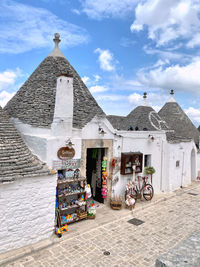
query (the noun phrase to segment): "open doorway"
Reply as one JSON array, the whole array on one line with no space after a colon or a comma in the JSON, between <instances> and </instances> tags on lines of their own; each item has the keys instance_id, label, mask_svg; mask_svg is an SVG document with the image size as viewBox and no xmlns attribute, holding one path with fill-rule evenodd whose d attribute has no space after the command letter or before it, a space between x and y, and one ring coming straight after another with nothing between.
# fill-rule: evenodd
<instances>
[{"instance_id":1,"label":"open doorway","mask_svg":"<svg viewBox=\"0 0 200 267\"><path fill-rule=\"evenodd\" d=\"M102 186L102 164L103 158L105 154L105 149L103 148L88 148L87 151L86 170L87 183L91 185L91 190L93 199L101 203L104 203L104 198L103 200L101 192Z\"/></svg>"}]
</instances>

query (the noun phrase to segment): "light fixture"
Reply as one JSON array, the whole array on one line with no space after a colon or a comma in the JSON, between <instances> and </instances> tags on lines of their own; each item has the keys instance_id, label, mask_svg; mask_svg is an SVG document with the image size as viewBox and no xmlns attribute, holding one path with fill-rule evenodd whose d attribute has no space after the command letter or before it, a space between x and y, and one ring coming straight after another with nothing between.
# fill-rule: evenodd
<instances>
[{"instance_id":1,"label":"light fixture","mask_svg":"<svg viewBox=\"0 0 200 267\"><path fill-rule=\"evenodd\" d=\"M74 145L69 138L66 142L66 147L72 148L73 144Z\"/></svg>"},{"instance_id":2,"label":"light fixture","mask_svg":"<svg viewBox=\"0 0 200 267\"><path fill-rule=\"evenodd\" d=\"M99 129L98 130L100 135L105 136L103 135L107 133L102 129L104 128L99 127Z\"/></svg>"},{"instance_id":3,"label":"light fixture","mask_svg":"<svg viewBox=\"0 0 200 267\"><path fill-rule=\"evenodd\" d=\"M152 143L155 139L152 135L149 134L148 138L149 138L150 141L151 139Z\"/></svg>"}]
</instances>

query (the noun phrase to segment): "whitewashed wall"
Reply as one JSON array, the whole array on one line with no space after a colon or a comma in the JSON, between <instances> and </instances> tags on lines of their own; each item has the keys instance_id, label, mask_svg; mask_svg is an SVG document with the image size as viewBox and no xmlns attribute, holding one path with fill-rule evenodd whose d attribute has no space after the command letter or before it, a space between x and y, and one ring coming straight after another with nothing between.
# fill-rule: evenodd
<instances>
[{"instance_id":1,"label":"whitewashed wall","mask_svg":"<svg viewBox=\"0 0 200 267\"><path fill-rule=\"evenodd\" d=\"M118 137L115 143L114 154L117 157L121 157L121 152L139 152L143 153L143 172L135 175L145 176L144 171L144 155L151 155L151 166L155 167L156 172L153 175L153 185L155 192L161 192L161 179L164 179L162 171L162 163L163 143L166 139L164 132L143 132L117 132L124 137ZM116 194L123 194L125 186L129 179L132 179L132 175L120 175L120 171L114 176L118 175L120 178L119 182L115 186ZM155 137L153 142L148 138L149 134Z\"/></svg>"},{"instance_id":2,"label":"whitewashed wall","mask_svg":"<svg viewBox=\"0 0 200 267\"><path fill-rule=\"evenodd\" d=\"M198 152L197 155L197 176L200 177L200 152Z\"/></svg>"},{"instance_id":3,"label":"whitewashed wall","mask_svg":"<svg viewBox=\"0 0 200 267\"><path fill-rule=\"evenodd\" d=\"M6 252L6 251L18 248L35 243L43 239L48 238L52 235L54 230L55 212L56 185L57 179L56 174L42 177L26 178L20 179L8 184L0 184L0 253Z\"/></svg>"},{"instance_id":4,"label":"whitewashed wall","mask_svg":"<svg viewBox=\"0 0 200 267\"><path fill-rule=\"evenodd\" d=\"M195 145L193 141L189 142L182 142L178 144L168 144L168 157L166 157L166 161L168 161L168 165L169 185L169 191L173 191L181 187L181 186L185 186L191 183L192 178L191 175L191 153L193 148L195 151L196 156L197 154ZM196 167L195 169L196 177L198 167L197 163L197 159L196 157L195 162ZM177 161L179 161L179 166L175 166Z\"/></svg>"}]
</instances>

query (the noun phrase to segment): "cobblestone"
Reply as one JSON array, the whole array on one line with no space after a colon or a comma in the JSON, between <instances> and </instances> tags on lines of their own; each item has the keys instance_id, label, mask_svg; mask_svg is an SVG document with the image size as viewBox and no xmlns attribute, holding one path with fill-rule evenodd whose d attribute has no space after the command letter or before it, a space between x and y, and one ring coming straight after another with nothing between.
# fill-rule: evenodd
<instances>
[{"instance_id":1,"label":"cobblestone","mask_svg":"<svg viewBox=\"0 0 200 267\"><path fill-rule=\"evenodd\" d=\"M199 195L193 196L188 194L187 191L178 193L175 196L153 205L148 205L146 208L138 210L136 209L131 213L111 222L90 230L79 235L66 233L61 242L47 248L40 250L13 262L3 265L7 267L56 266L63 267L61 266L73 267L78 266L97 267L110 266L114 267L143 266L155 266L155 261L159 256L175 246L194 232L200 229L200 214L199 210L200 204L200 183L196 183L195 187L190 191ZM145 222L138 226L133 225L127 222L132 218L136 218ZM111 255L104 255L104 251L109 251ZM81 222L78 224L81 226Z\"/></svg>"}]
</instances>

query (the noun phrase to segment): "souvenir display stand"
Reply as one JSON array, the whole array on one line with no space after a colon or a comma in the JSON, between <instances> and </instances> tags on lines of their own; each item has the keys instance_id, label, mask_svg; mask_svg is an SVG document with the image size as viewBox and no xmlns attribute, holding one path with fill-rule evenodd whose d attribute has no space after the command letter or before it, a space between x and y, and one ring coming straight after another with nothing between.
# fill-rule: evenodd
<instances>
[{"instance_id":1,"label":"souvenir display stand","mask_svg":"<svg viewBox=\"0 0 200 267\"><path fill-rule=\"evenodd\" d=\"M68 224L87 218L87 212L86 193L85 188L86 182L86 178L80 177L79 178L79 173L73 172L73 176L69 176L69 172L62 170L58 172L57 194L57 198L59 218L60 223L59 227Z\"/></svg>"}]
</instances>

